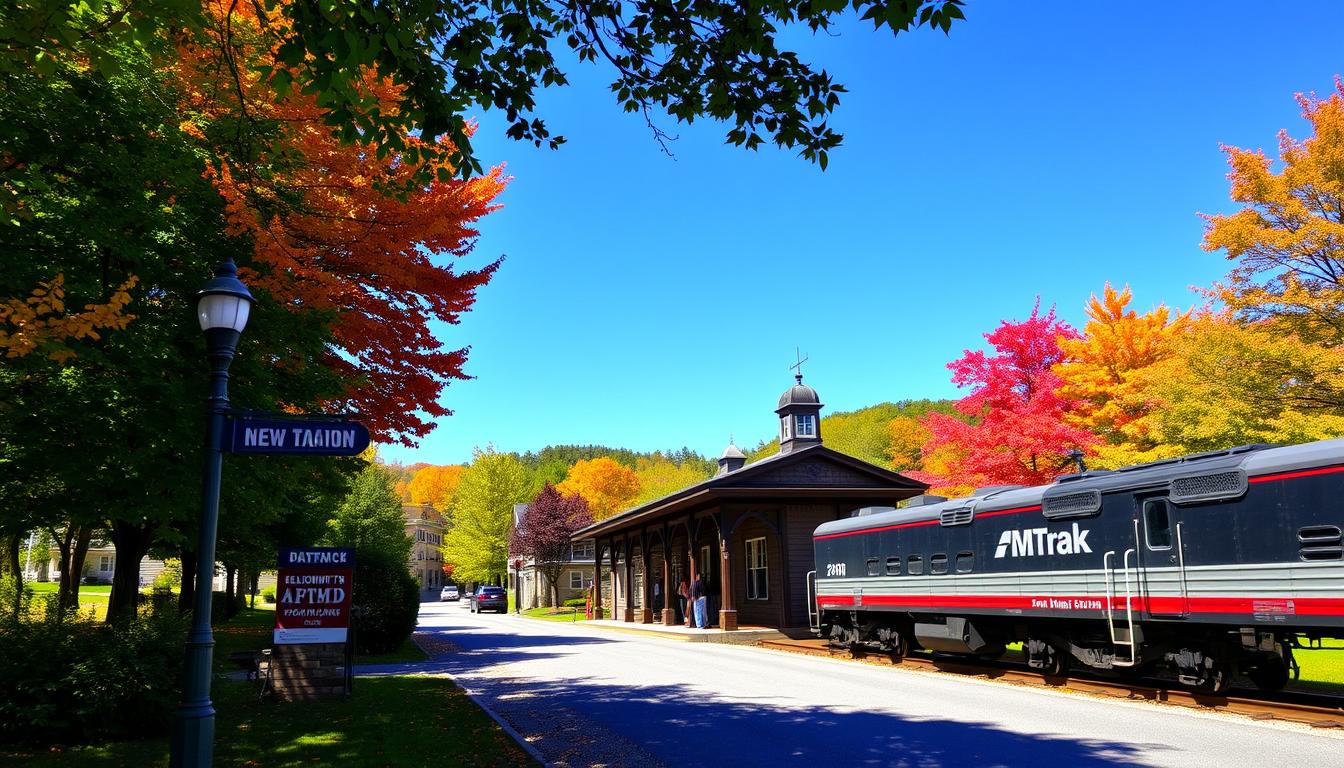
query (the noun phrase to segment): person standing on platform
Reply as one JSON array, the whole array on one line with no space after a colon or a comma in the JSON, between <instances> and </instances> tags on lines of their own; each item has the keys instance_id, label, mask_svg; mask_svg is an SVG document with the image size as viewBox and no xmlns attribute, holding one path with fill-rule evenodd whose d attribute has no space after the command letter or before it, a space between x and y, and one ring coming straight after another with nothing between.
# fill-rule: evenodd
<instances>
[{"instance_id":1,"label":"person standing on platform","mask_svg":"<svg viewBox=\"0 0 1344 768\"><path fill-rule=\"evenodd\" d=\"M677 612L676 622L679 624L684 624L687 616L687 611L689 607L689 586L687 580L683 577L680 581L677 590Z\"/></svg>"},{"instance_id":2,"label":"person standing on platform","mask_svg":"<svg viewBox=\"0 0 1344 768\"><path fill-rule=\"evenodd\" d=\"M694 618L694 626L704 629L708 627L706 612L706 604L705 589L701 574L697 573L691 585L691 596L693 604Z\"/></svg>"}]
</instances>

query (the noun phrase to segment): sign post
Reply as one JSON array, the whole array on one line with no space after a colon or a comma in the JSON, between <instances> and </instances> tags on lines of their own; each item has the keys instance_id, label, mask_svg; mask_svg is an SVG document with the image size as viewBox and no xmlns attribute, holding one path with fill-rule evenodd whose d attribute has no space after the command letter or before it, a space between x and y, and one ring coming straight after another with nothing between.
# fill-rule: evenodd
<instances>
[{"instance_id":1,"label":"sign post","mask_svg":"<svg viewBox=\"0 0 1344 768\"><path fill-rule=\"evenodd\" d=\"M271 685L277 697L288 700L315 699L349 694L350 676L350 624L355 550L340 548L292 548L279 551L276 618L271 666Z\"/></svg>"}]
</instances>

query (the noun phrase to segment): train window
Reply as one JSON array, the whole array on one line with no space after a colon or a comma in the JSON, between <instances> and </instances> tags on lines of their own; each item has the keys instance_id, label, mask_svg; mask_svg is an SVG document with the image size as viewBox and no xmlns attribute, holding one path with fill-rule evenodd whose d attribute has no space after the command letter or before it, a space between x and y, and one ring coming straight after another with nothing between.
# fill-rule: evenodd
<instances>
[{"instance_id":1,"label":"train window","mask_svg":"<svg viewBox=\"0 0 1344 768\"><path fill-rule=\"evenodd\" d=\"M886 561L886 575L891 576L901 575L901 561L899 557L889 557Z\"/></svg>"},{"instance_id":2,"label":"train window","mask_svg":"<svg viewBox=\"0 0 1344 768\"><path fill-rule=\"evenodd\" d=\"M930 557L930 573L936 575L946 574L948 571L948 558L946 554L937 554Z\"/></svg>"},{"instance_id":3,"label":"train window","mask_svg":"<svg viewBox=\"0 0 1344 768\"><path fill-rule=\"evenodd\" d=\"M879 562L877 558L869 558L866 562L866 570L867 576L879 576Z\"/></svg>"},{"instance_id":4,"label":"train window","mask_svg":"<svg viewBox=\"0 0 1344 768\"><path fill-rule=\"evenodd\" d=\"M974 565L974 552L962 552L957 554L956 565L956 573L969 573L973 571Z\"/></svg>"},{"instance_id":5,"label":"train window","mask_svg":"<svg viewBox=\"0 0 1344 768\"><path fill-rule=\"evenodd\" d=\"M911 575L919 575L923 573L923 562L921 556L912 555L907 558L907 573Z\"/></svg>"},{"instance_id":6,"label":"train window","mask_svg":"<svg viewBox=\"0 0 1344 768\"><path fill-rule=\"evenodd\" d=\"M1170 549L1172 537L1169 510L1165 499L1152 499L1144 502L1144 521L1148 548L1153 550Z\"/></svg>"}]
</instances>

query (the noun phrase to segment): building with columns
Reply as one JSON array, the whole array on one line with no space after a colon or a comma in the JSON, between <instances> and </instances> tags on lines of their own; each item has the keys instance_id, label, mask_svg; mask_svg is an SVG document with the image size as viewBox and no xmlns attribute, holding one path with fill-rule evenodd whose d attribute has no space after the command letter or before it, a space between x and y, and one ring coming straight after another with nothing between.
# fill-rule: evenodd
<instances>
[{"instance_id":1,"label":"building with columns","mask_svg":"<svg viewBox=\"0 0 1344 768\"><path fill-rule=\"evenodd\" d=\"M419 504L403 504L402 509L406 534L413 542L408 563L408 571L420 584L422 600L438 600L438 592L446 583L441 552L442 539L444 532L444 517L431 503Z\"/></svg>"},{"instance_id":2,"label":"building with columns","mask_svg":"<svg viewBox=\"0 0 1344 768\"><path fill-rule=\"evenodd\" d=\"M677 584L700 572L708 594L710 613L720 630L734 630L740 626L805 627L809 622L808 573L814 569L812 533L820 523L848 517L868 507L890 507L925 490L925 484L825 447L821 432L819 395L797 375L795 384L781 395L775 413L779 421L780 448L777 454L749 465L739 448L730 444L719 460L719 469L713 478L580 529L572 539L595 541L598 600L607 606L612 618L629 622L674 624L690 617L677 615ZM654 582L660 583L660 604L654 604Z\"/></svg>"}]
</instances>

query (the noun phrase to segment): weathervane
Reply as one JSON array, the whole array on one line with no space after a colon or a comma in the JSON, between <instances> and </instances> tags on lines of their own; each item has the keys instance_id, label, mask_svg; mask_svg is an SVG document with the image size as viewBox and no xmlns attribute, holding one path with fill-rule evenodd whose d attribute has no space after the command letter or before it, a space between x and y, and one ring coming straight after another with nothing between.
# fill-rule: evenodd
<instances>
[{"instance_id":1,"label":"weathervane","mask_svg":"<svg viewBox=\"0 0 1344 768\"><path fill-rule=\"evenodd\" d=\"M792 369L796 369L795 377L797 382L801 385L803 376L801 370L801 365L809 359L807 356L800 355L799 348L795 348L797 362L789 367Z\"/></svg>"}]
</instances>

